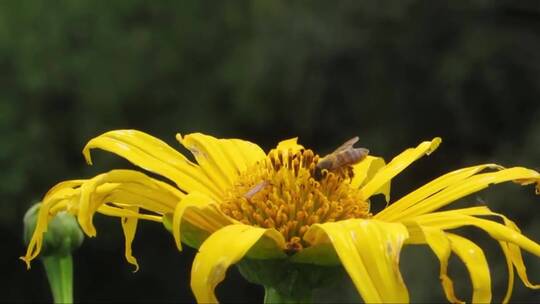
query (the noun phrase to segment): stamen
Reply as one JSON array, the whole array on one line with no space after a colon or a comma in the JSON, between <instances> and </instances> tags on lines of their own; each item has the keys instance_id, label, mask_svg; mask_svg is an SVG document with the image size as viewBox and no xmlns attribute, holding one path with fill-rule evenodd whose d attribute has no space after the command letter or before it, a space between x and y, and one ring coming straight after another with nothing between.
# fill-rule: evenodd
<instances>
[{"instance_id":1,"label":"stamen","mask_svg":"<svg viewBox=\"0 0 540 304\"><path fill-rule=\"evenodd\" d=\"M359 191L350 186L350 181L353 176L353 172L351 166L344 166L332 171L316 169L320 157L311 150L301 150L293 153L291 149L284 153L280 150L272 150L268 155L266 161L260 162L242 174L221 205L221 209L224 213L241 222L250 225L267 228L274 228L282 234L287 242L286 251L291 254L301 250L307 246L302 238L312 224L330 222L353 218L367 218L371 216L368 202L363 201Z\"/></svg>"}]
</instances>

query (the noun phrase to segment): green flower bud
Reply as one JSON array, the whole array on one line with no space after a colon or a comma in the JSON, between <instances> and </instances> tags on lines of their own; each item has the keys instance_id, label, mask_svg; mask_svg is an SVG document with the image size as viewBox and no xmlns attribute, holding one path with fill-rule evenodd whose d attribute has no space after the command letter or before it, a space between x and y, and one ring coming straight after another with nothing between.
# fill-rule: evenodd
<instances>
[{"instance_id":1,"label":"green flower bud","mask_svg":"<svg viewBox=\"0 0 540 304\"><path fill-rule=\"evenodd\" d=\"M76 219L72 214L65 212L59 212L50 222L46 233L44 234L43 243L41 254L43 257L52 256L64 256L70 254L76 249L80 247L84 239L84 235L78 224ZM41 203L39 203L32 206L26 213L23 220L24 226L24 240L26 244L28 244L35 229Z\"/></svg>"}]
</instances>

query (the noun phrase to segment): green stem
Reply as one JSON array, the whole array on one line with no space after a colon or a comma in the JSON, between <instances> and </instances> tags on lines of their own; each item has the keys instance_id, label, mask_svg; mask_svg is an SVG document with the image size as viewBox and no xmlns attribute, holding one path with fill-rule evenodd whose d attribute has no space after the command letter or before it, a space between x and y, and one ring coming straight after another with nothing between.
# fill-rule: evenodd
<instances>
[{"instance_id":1,"label":"green stem","mask_svg":"<svg viewBox=\"0 0 540 304\"><path fill-rule=\"evenodd\" d=\"M70 254L62 256L48 256L41 259L44 265L51 289L53 297L55 303L73 303L73 267L72 256Z\"/></svg>"}]
</instances>

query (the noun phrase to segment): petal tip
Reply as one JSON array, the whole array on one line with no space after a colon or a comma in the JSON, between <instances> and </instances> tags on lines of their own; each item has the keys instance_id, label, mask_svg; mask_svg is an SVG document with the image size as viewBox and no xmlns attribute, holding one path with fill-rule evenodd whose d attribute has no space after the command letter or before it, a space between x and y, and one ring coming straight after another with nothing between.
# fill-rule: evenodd
<instances>
[{"instance_id":1,"label":"petal tip","mask_svg":"<svg viewBox=\"0 0 540 304\"><path fill-rule=\"evenodd\" d=\"M18 258L23 261L24 261L26 265L26 269L28 270L31 269L31 258L29 258L25 256L22 256Z\"/></svg>"},{"instance_id":2,"label":"petal tip","mask_svg":"<svg viewBox=\"0 0 540 304\"><path fill-rule=\"evenodd\" d=\"M426 155L429 155L438 148L442 141L443 140L439 137L436 137L432 139L430 147L426 153Z\"/></svg>"},{"instance_id":3,"label":"petal tip","mask_svg":"<svg viewBox=\"0 0 540 304\"><path fill-rule=\"evenodd\" d=\"M82 152L86 162L88 165L92 165L93 164L92 159L90 153L90 149L87 144L83 149L83 151Z\"/></svg>"},{"instance_id":4,"label":"petal tip","mask_svg":"<svg viewBox=\"0 0 540 304\"><path fill-rule=\"evenodd\" d=\"M178 133L175 135L175 139L176 138L178 142L182 143L183 139L182 135L180 134L182 133Z\"/></svg>"}]
</instances>

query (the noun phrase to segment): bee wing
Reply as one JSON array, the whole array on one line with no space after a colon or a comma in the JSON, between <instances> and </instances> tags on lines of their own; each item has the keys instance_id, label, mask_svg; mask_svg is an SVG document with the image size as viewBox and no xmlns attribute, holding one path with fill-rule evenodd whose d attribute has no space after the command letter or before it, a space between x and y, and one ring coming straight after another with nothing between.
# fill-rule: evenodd
<instances>
[{"instance_id":1,"label":"bee wing","mask_svg":"<svg viewBox=\"0 0 540 304\"><path fill-rule=\"evenodd\" d=\"M334 151L331 153L337 153L351 149L355 143L356 143L359 141L359 137L357 136L354 137L348 140L340 146Z\"/></svg>"}]
</instances>

